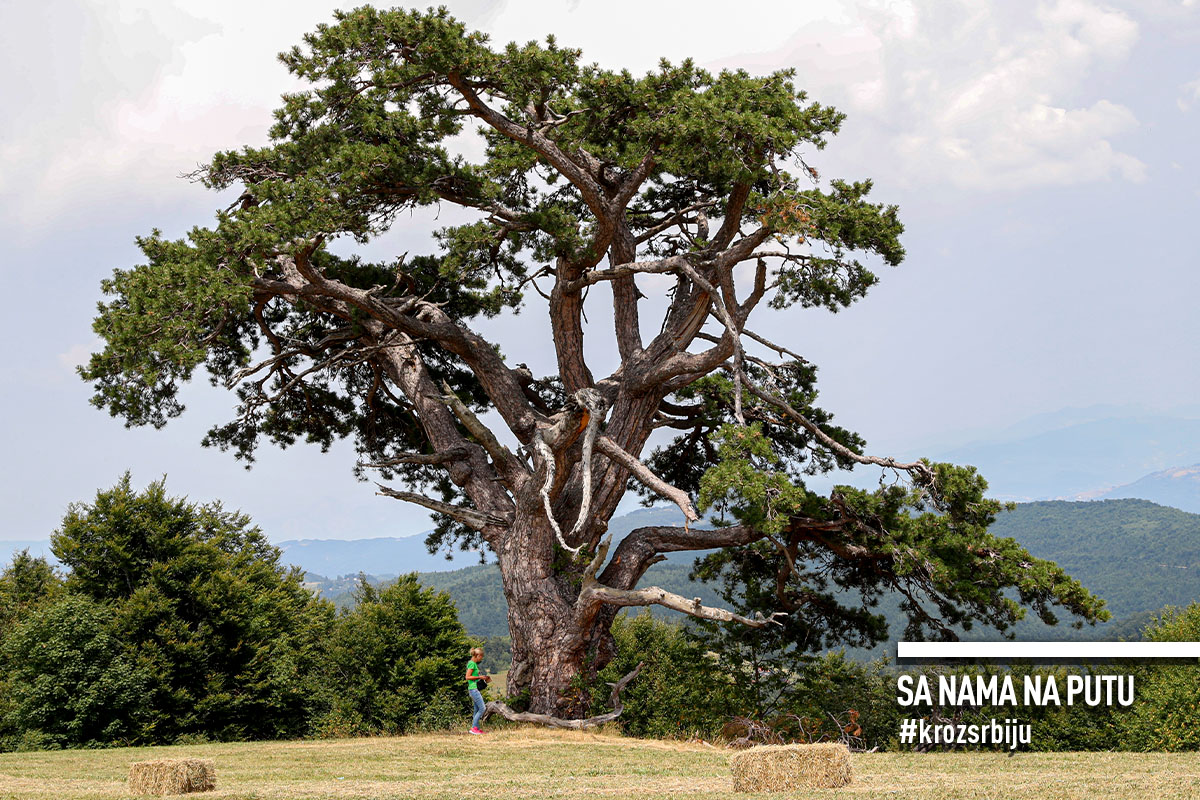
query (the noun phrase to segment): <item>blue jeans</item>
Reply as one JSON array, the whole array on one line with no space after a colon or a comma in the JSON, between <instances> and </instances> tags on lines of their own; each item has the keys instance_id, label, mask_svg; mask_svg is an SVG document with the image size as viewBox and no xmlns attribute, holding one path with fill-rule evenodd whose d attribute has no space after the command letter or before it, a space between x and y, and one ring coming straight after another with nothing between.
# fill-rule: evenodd
<instances>
[{"instance_id":1,"label":"blue jeans","mask_svg":"<svg viewBox=\"0 0 1200 800\"><path fill-rule=\"evenodd\" d=\"M479 690L472 688L469 693L474 705L474 716L472 722L472 728L477 728L480 720L484 713L485 709L485 704L482 696Z\"/></svg>"}]
</instances>

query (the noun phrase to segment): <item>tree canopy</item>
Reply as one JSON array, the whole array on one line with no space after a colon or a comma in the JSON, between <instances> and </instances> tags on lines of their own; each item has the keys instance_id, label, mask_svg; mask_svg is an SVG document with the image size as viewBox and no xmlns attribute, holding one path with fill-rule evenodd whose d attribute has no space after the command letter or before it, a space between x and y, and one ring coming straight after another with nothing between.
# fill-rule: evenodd
<instances>
[{"instance_id":1,"label":"tree canopy","mask_svg":"<svg viewBox=\"0 0 1200 800\"><path fill-rule=\"evenodd\" d=\"M574 675L603 666L613 654L609 626L620 607L661 604L708 620L779 626L794 642L883 634L868 604L885 587L905 593L915 634L953 635L946 623L979 620L1005 629L1028 605L1049 620L1056 605L1088 621L1104 614L1100 602L1056 567L986 533L1000 505L984 498L986 483L970 468L867 455L864 442L817 405L814 364L751 328L751 315L845 309L878 281L874 269L903 260L897 208L870 200L870 180L825 179L810 162L838 131L844 115L807 97L788 69L761 76L665 61L644 76L598 67L552 39L494 48L442 9L382 11L365 7L341 13L280 58L310 88L284 97L266 146L219 153L193 177L235 199L213 223L176 240L156 231L138 240L146 263L113 272L94 327L106 344L81 372L95 387L94 402L133 425L161 425L183 410L178 390L201 367L239 399L233 419L213 427L205 441L249 460L263 439L286 447L301 438L324 446L351 436L362 458L357 469L379 471L380 493L433 510L440 522L429 546L488 547L498 555L509 603L514 663L508 686L540 714L580 717L588 701L567 690ZM728 547L704 568L737 577L742 610L711 607L638 582L661 553ZM481 334L480 320L535 309L549 317L556 371L538 376ZM352 251L381 237L413 208L457 206L474 219L437 228L431 252L373 261ZM608 521L629 489L678 504L689 525L637 529L613 547L605 535ZM873 492L841 487L825 497L806 488L807 476L857 464L877 465L904 479ZM618 366L599 375L593 348L584 353L585 308L611 303L611 340ZM712 531L691 526L710 508L732 523Z\"/></svg>"}]
</instances>

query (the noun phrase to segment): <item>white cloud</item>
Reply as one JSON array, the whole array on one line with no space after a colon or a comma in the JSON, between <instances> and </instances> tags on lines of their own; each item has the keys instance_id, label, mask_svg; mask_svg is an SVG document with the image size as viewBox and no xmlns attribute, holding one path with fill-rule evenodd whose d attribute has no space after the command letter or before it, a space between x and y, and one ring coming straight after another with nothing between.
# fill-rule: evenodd
<instances>
[{"instance_id":1,"label":"white cloud","mask_svg":"<svg viewBox=\"0 0 1200 800\"><path fill-rule=\"evenodd\" d=\"M962 186L1018 189L1039 185L1066 185L1109 179L1115 175L1136 182L1144 181L1146 168L1140 160L1114 149L1107 137L1130 130L1137 125L1132 112L1102 99L1089 108L1069 110L1040 103L994 115L990 121L997 123L994 131L971 138L953 135L953 126L932 136L910 136L900 141L899 150L907 162L915 164L940 162L953 182Z\"/></svg>"},{"instance_id":2,"label":"white cloud","mask_svg":"<svg viewBox=\"0 0 1200 800\"><path fill-rule=\"evenodd\" d=\"M1200 102L1200 78L1197 79L1181 86L1182 93L1176 102L1181 111L1188 111L1195 103Z\"/></svg>"},{"instance_id":3,"label":"white cloud","mask_svg":"<svg viewBox=\"0 0 1200 800\"><path fill-rule=\"evenodd\" d=\"M851 124L864 132L863 152L890 152L897 156L895 169L911 182L953 183L968 189L1023 188L1040 185L1074 184L1114 178L1142 181L1146 168L1134 155L1120 151L1116 138L1138 127L1133 112L1110 99L1094 96L1081 105L1075 96L1094 69L1122 64L1138 39L1138 24L1126 14L1085 0L1066 0L1038 5L1034 14L1004 5L967 2L904 3L863 0L845 5L851 10L840 23L803 27L783 47L757 55L730 57L720 63L759 66L782 62L796 64L802 80L818 98L829 100L851 112Z\"/></svg>"},{"instance_id":4,"label":"white cloud","mask_svg":"<svg viewBox=\"0 0 1200 800\"><path fill-rule=\"evenodd\" d=\"M1098 57L1119 60L1125 57L1137 38L1138 26L1122 12L1098 6L1085 0L1060 0L1054 6L1041 5L1036 15L1059 41L1064 33Z\"/></svg>"},{"instance_id":5,"label":"white cloud","mask_svg":"<svg viewBox=\"0 0 1200 800\"><path fill-rule=\"evenodd\" d=\"M54 230L63 216L121 204L161 205L169 198L194 197L194 190L176 178L222 149L263 142L280 94L298 87L274 55L296 44L320 22L329 21L335 8L358 6L362 0L304 0L245 3L239 0L48 0L44 3L6 6L0 30L0 92L16 110L0 121L0 215L14 221L23 235ZM586 46L589 57L606 59L615 65L652 68L661 54L680 59L723 41L779 43L763 33L754 16L736 15L739 24L718 28L702 13L677 27L672 10L630 2L623 16L650 18L641 42L628 35L615 36L617 16L606 5L584 2L576 9L500 0L451 0L450 10L471 25L491 32L499 44L559 33L564 44ZM689 37L665 42L663 30L687 30ZM805 17L784 14L792 27ZM758 2L758 13L767 13L770 3Z\"/></svg>"},{"instance_id":6,"label":"white cloud","mask_svg":"<svg viewBox=\"0 0 1200 800\"><path fill-rule=\"evenodd\" d=\"M588 0L573 4L547 4L533 0L458 0L450 9L472 25L491 32L497 44L557 33L563 45L583 47L587 59L638 70L652 69L660 56L763 70L792 66L815 98L847 109L868 151L902 157L897 168L914 181L951 181L968 188L1074 183L1111 178L1140 179L1145 169L1132 154L1122 152L1114 139L1138 125L1132 112L1103 97L1074 99L1078 84L1099 64L1121 63L1138 37L1137 25L1128 15L1085 0L1060 0L1039 5L1034 16L1005 5L957 1L843 0L786 5L747 0L732 15L724 3L692 3L684 14L675 4ZM263 141L279 94L296 86L273 55L295 43L340 4L322 0L248 3L238 0L52 0L8 8L0 39L0 93L10 99L10 114L0 122L0 212L26 229L52 230L60 216L98 207L195 196L177 177L220 149Z\"/></svg>"},{"instance_id":7,"label":"white cloud","mask_svg":"<svg viewBox=\"0 0 1200 800\"><path fill-rule=\"evenodd\" d=\"M85 364L89 361L92 353L97 352L102 348L103 343L99 338L95 338L89 343L76 344L56 356L59 365L69 373L73 375L76 368Z\"/></svg>"},{"instance_id":8,"label":"white cloud","mask_svg":"<svg viewBox=\"0 0 1200 800\"><path fill-rule=\"evenodd\" d=\"M903 87L914 99L911 130L900 149L918 174L934 174L966 187L1019 189L1037 185L1082 183L1116 177L1137 181L1144 179L1145 167L1136 157L1119 151L1111 139L1138 126L1132 111L1102 97L1080 108L1064 102L1098 63L1123 61L1137 38L1137 25L1122 13L1077 0L1039 6L1032 29L1000 18L990 6L986 14L978 12L963 25L944 27L933 18L923 42L925 60L939 61L935 42L957 31L968 34L959 40L964 48L976 47L976 53L963 52L956 69L931 82L925 92L911 85Z\"/></svg>"},{"instance_id":9,"label":"white cloud","mask_svg":"<svg viewBox=\"0 0 1200 800\"><path fill-rule=\"evenodd\" d=\"M9 146L0 149L0 184L18 183L24 188L19 198L7 193L4 211L26 230L51 229L58 217L89 207L125 202L138 195L157 198L181 189L175 177L212 153L215 144L232 145L251 119L262 123L261 103L238 96L238 87L260 85L262 81L228 81L224 89L215 88L222 63L237 62L241 47L215 58L195 59L197 50L218 50L231 44L220 39L222 27L170 4L121 0L115 3L59 2L46 7L28 5L20 29L28 35L14 38L0 56L4 67L1 89L24 94L19 116L0 124ZM44 52L54 53L55 69L22 75L7 67L36 60ZM56 32L42 29L60 19L77 26L72 48L65 47Z\"/></svg>"}]
</instances>

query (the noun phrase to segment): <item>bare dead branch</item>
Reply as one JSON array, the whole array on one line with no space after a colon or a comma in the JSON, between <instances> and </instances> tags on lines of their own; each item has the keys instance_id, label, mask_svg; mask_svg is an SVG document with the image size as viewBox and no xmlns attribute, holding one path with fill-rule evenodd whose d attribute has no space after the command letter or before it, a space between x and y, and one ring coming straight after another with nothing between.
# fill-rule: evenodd
<instances>
[{"instance_id":1,"label":"bare dead branch","mask_svg":"<svg viewBox=\"0 0 1200 800\"><path fill-rule=\"evenodd\" d=\"M587 413L587 418L580 462L582 471L582 500L578 516L569 536L573 539L580 534L590 519L593 475L592 465L593 449L599 432L599 428L607 411L607 403L601 394L593 389L587 388L576 392L574 396Z\"/></svg>"},{"instance_id":2,"label":"bare dead branch","mask_svg":"<svg viewBox=\"0 0 1200 800\"><path fill-rule=\"evenodd\" d=\"M435 500L416 493L396 490L377 483L380 490L375 494L389 497L423 506L438 513L444 514L469 527L479 530L489 526L496 527L508 527L511 523L511 518L498 516L494 514L479 511Z\"/></svg>"},{"instance_id":3,"label":"bare dead branch","mask_svg":"<svg viewBox=\"0 0 1200 800\"><path fill-rule=\"evenodd\" d=\"M876 465L905 471L924 484L932 483L933 474L928 465L922 462L911 462L907 463L897 462L893 457L880 457L858 454L836 441L815 424L798 412L779 396L752 383L748 383L747 387L750 392L760 399L780 409L787 417L807 430L827 448L841 456L856 463Z\"/></svg>"},{"instance_id":4,"label":"bare dead branch","mask_svg":"<svg viewBox=\"0 0 1200 800\"><path fill-rule=\"evenodd\" d=\"M758 615L752 618L743 616L722 608L704 606L699 597L689 599L655 586L638 589L616 589L593 581L585 583L577 602L584 606L600 603L621 607L659 605L702 619L725 622L735 622L754 628L762 628L772 624L779 624L777 617L787 616L786 612L775 612L769 618Z\"/></svg>"},{"instance_id":5,"label":"bare dead branch","mask_svg":"<svg viewBox=\"0 0 1200 800\"><path fill-rule=\"evenodd\" d=\"M624 708L619 695L640 672L644 666L644 662L639 662L635 669L616 682L608 684L613 688L609 699L613 710L604 714L583 719L565 719L549 715L529 712L517 712L501 701L490 701L485 708L484 719L494 712L511 721L532 723L574 730L582 730L599 726L615 720L620 716Z\"/></svg>"},{"instance_id":6,"label":"bare dead branch","mask_svg":"<svg viewBox=\"0 0 1200 800\"><path fill-rule=\"evenodd\" d=\"M577 291L587 286L604 281L612 281L620 278L638 274L662 274L679 270L688 263L687 258L682 255L676 255L651 261L625 263L601 270L590 270L577 279L566 284L566 290L571 291Z\"/></svg>"},{"instance_id":7,"label":"bare dead branch","mask_svg":"<svg viewBox=\"0 0 1200 800\"><path fill-rule=\"evenodd\" d=\"M442 399L468 431L490 455L493 461L502 472L507 472L518 466L524 468L508 448L501 444L490 429L481 422L478 418L454 392L447 383L443 381L442 386L443 392Z\"/></svg>"},{"instance_id":8,"label":"bare dead branch","mask_svg":"<svg viewBox=\"0 0 1200 800\"><path fill-rule=\"evenodd\" d=\"M781 355L785 355L801 363L808 363L807 359L787 348L777 344L750 330L743 328L741 333L773 350Z\"/></svg>"},{"instance_id":9,"label":"bare dead branch","mask_svg":"<svg viewBox=\"0 0 1200 800\"><path fill-rule=\"evenodd\" d=\"M545 466L545 473L543 483L539 491L543 504L544 511L560 545L565 550L573 554L578 553L582 545L573 548L566 542L561 529L554 515L550 495L550 489L554 485L556 474L556 459L553 451L540 430L534 433L532 442Z\"/></svg>"},{"instance_id":10,"label":"bare dead branch","mask_svg":"<svg viewBox=\"0 0 1200 800\"><path fill-rule=\"evenodd\" d=\"M691 500L685 492L663 480L638 459L624 450L606 435L597 436L596 444L600 451L612 460L629 471L634 477L666 499L676 504L681 510L689 522L699 521L699 516L692 505Z\"/></svg>"}]
</instances>

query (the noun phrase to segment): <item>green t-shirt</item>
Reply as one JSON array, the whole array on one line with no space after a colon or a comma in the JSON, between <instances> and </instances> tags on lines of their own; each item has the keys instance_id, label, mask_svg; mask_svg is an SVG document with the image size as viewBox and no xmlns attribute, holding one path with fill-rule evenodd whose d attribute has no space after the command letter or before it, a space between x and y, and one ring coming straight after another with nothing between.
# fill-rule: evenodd
<instances>
[{"instance_id":1,"label":"green t-shirt","mask_svg":"<svg viewBox=\"0 0 1200 800\"><path fill-rule=\"evenodd\" d=\"M472 658L467 665L467 675L477 676L481 676L482 674L477 663ZM469 689L476 689L482 691L483 686L487 684L482 680L469 680L468 685Z\"/></svg>"}]
</instances>

